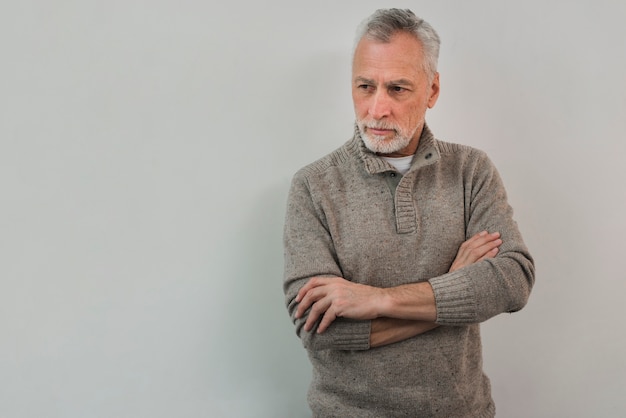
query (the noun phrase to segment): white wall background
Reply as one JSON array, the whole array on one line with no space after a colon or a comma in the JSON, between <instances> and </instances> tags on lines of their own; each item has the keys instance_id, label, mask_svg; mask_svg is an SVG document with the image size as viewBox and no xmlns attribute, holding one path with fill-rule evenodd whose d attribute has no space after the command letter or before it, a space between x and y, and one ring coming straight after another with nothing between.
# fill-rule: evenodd
<instances>
[{"instance_id":1,"label":"white wall background","mask_svg":"<svg viewBox=\"0 0 626 418\"><path fill-rule=\"evenodd\" d=\"M305 417L309 364L283 307L281 233L289 179L298 168L341 145L351 135L350 52L355 26L377 7L409 7L432 23L443 38L441 61L442 96L427 118L437 137L486 149L501 171L522 230L537 262L537 283L528 307L518 314L498 317L483 325L485 359L500 417L626 417L626 366L624 237L626 233L626 144L626 3L620 0L542 1L409 1L225 2L124 0L0 2L0 417L41 417Z\"/></svg>"}]
</instances>

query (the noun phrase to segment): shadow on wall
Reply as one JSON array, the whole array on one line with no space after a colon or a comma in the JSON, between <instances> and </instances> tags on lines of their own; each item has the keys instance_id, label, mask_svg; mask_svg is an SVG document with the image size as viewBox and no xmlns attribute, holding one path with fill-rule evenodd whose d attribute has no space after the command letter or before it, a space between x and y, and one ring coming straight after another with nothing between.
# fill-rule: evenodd
<instances>
[{"instance_id":1,"label":"shadow on wall","mask_svg":"<svg viewBox=\"0 0 626 418\"><path fill-rule=\"evenodd\" d=\"M282 235L286 202L290 179L296 170L342 145L352 133L353 113L350 95L349 56L335 51L319 51L300 60L295 59L281 68L281 89L271 91L272 115L258 122L255 137L266 139L261 150L277 163L270 168L273 180L258 187L248 196L238 197L239 204L246 203L232 211L238 215L223 252L231 260L219 260L228 266L229 277L218 278L226 290L224 300L219 301L224 307L215 339L219 346L215 350L221 360L212 359L218 380L216 400L219 417L290 418L307 417L311 415L306 402L306 395L311 377L310 364L288 316L282 291L283 261ZM249 166L249 171L256 184L263 182L254 177L259 166Z\"/></svg>"},{"instance_id":2,"label":"shadow on wall","mask_svg":"<svg viewBox=\"0 0 626 418\"><path fill-rule=\"evenodd\" d=\"M228 376L229 382L220 382L222 395L218 402L222 407L217 409L225 416L250 417L291 417L310 416L306 401L306 393L310 379L310 367L304 350L295 332L286 310L282 288L283 261L282 234L286 200L289 183L285 182L262 191L252 199L252 203L235 241L238 246L227 253L237 255L238 261L233 267L231 277L222 280L229 280L229 300L224 302L226 309L216 341L220 344L223 358L217 366L221 369L217 376Z\"/></svg>"}]
</instances>

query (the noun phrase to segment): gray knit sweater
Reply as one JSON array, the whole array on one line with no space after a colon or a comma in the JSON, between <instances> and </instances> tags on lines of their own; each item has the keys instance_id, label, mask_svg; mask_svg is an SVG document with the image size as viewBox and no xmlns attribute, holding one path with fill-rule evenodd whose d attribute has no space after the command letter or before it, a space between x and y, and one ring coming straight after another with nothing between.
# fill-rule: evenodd
<instances>
[{"instance_id":1,"label":"gray knit sweater","mask_svg":"<svg viewBox=\"0 0 626 418\"><path fill-rule=\"evenodd\" d=\"M305 318L294 320L296 331L307 350L313 369L313 378L307 399L315 417L448 417L492 417L495 413L488 379L483 372L479 323L500 313L517 311L525 305L534 281L534 265L516 225L499 174L484 153L469 147L436 140L426 126L410 169L403 177L389 164L365 148L358 134L339 149L301 170L294 176L289 195L284 235L285 255L284 288L287 306L292 318L297 305L294 301L297 292L310 277L318 275L336 275L355 282L381 287L389 287L429 280L435 294L438 328L410 339L378 348L369 348L370 322L338 318L323 335L302 330ZM481 230L500 231L503 240L498 257L477 263L451 273L447 273L461 243Z\"/></svg>"}]
</instances>

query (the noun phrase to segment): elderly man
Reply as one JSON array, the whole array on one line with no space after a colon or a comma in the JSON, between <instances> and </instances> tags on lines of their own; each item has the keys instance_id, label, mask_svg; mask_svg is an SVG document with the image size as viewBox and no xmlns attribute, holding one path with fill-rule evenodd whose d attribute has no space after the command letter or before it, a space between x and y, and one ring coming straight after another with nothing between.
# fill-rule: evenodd
<instances>
[{"instance_id":1,"label":"elderly man","mask_svg":"<svg viewBox=\"0 0 626 418\"><path fill-rule=\"evenodd\" d=\"M352 65L352 92L356 118L355 136L334 152L300 170L293 179L289 195L284 235L285 255L284 288L287 306L313 366L313 379L307 396L314 417L492 417L495 413L489 380L483 372L479 323L500 313L517 311L525 305L534 282L534 265L513 218L499 174L484 153L470 147L436 140L424 121L426 110L436 105L440 83L437 68L439 37L430 25L408 10L378 10L364 22L359 30Z\"/></svg>"}]
</instances>

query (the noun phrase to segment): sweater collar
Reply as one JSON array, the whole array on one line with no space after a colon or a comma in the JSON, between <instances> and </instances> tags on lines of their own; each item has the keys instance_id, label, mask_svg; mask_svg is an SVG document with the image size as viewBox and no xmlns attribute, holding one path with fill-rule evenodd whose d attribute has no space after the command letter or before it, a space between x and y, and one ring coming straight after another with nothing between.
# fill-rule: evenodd
<instances>
[{"instance_id":1,"label":"sweater collar","mask_svg":"<svg viewBox=\"0 0 626 418\"><path fill-rule=\"evenodd\" d=\"M370 174L374 174L391 171L395 171L394 167L382 158L368 149L365 145L361 137L360 132L355 123L355 132L352 141L352 148L363 162L366 170ZM441 157L437 146L437 141L425 122L415 155L409 171L434 163Z\"/></svg>"}]
</instances>

